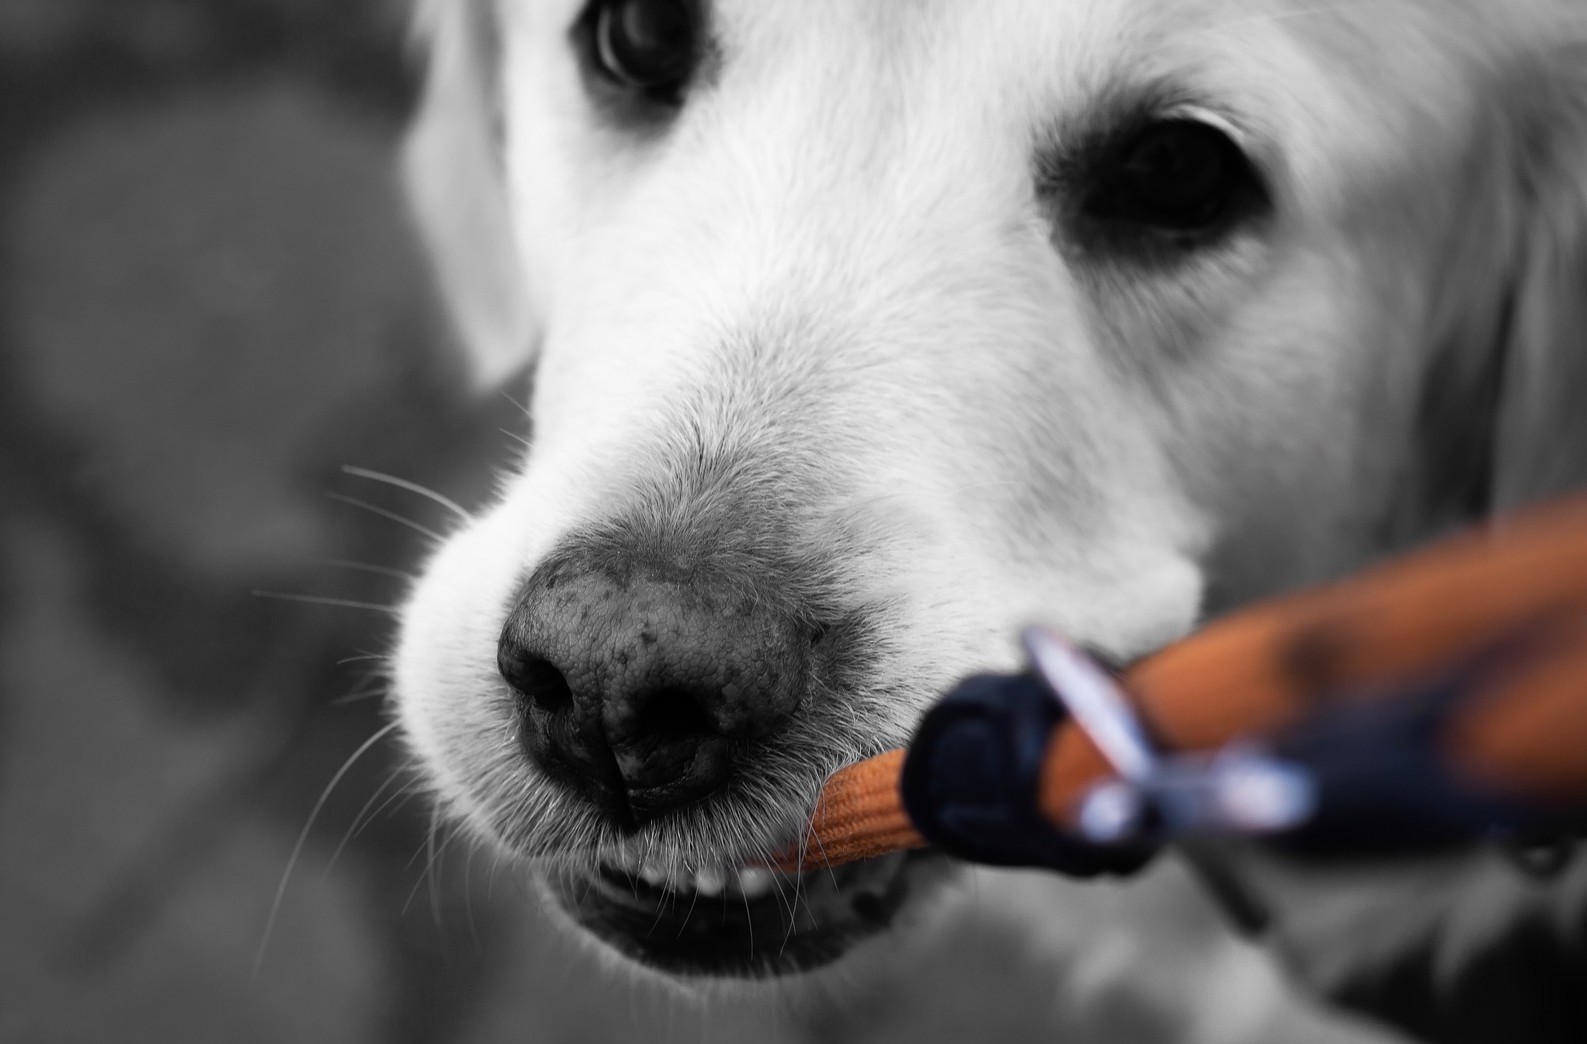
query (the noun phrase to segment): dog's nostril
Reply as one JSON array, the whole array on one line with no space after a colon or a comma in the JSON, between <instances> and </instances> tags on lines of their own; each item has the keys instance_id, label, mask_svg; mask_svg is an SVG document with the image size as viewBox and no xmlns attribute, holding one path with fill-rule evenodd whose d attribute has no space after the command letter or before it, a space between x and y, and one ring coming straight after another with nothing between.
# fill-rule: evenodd
<instances>
[{"instance_id":1,"label":"dog's nostril","mask_svg":"<svg viewBox=\"0 0 1587 1044\"><path fill-rule=\"evenodd\" d=\"M699 695L684 687L663 686L638 699L637 730L658 740L680 740L713 735L718 731L717 724L706 709Z\"/></svg>"},{"instance_id":2,"label":"dog's nostril","mask_svg":"<svg viewBox=\"0 0 1587 1044\"><path fill-rule=\"evenodd\" d=\"M500 654L497 662L502 676L515 691L539 710L546 713L558 713L572 708L574 703L573 693L562 671L543 657L520 652L516 655Z\"/></svg>"}]
</instances>

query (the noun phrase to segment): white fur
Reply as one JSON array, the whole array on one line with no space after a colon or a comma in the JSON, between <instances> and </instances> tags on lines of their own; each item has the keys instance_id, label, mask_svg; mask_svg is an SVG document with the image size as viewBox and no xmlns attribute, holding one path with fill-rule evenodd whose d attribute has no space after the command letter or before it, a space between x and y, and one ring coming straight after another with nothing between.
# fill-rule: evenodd
<instances>
[{"instance_id":1,"label":"white fur","mask_svg":"<svg viewBox=\"0 0 1587 1044\"><path fill-rule=\"evenodd\" d=\"M756 460L803 493L789 527L839 578L842 604L871 612L885 641L888 685L860 694L833 720L829 760L795 776L762 825L643 839L675 860L731 859L776 842L805 812L822 772L857 752L902 742L922 707L955 676L1013 663L1016 628L1037 619L1126 659L1187 633L1205 613L1344 571L1454 520L1416 501L1425 465L1415 440L1429 374L1452 353L1513 352L1537 396L1564 345L1556 303L1581 266L1587 17L1568 0L1390 0L1371 4L1280 0L715 0L720 70L664 135L643 139L603 123L585 93L567 39L574 0L501 2L499 82L472 65L463 0L431 0L424 33L436 61L409 159L422 219L482 379L534 363L533 445L497 502L436 555L407 605L396 663L397 703L407 735L443 798L509 849L525 854L588 854L610 841L574 822L517 750L494 648L517 585L564 533L632 503L638 484L677 467L686 439ZM1033 142L1077 133L1111 93L1170 83L1238 136L1272 185L1274 218L1187 266L1093 277L1085 258L1060 251L1029 184ZM1562 411L1517 422L1501 391L1499 425L1526 444L1505 446L1501 466L1584 441ZM1580 478L1574 464L1506 490L1510 501ZM504 139L498 166L485 127L499 105ZM1527 321L1501 326L1507 293ZM1534 251L1546 221L1549 256Z\"/></svg>"}]
</instances>

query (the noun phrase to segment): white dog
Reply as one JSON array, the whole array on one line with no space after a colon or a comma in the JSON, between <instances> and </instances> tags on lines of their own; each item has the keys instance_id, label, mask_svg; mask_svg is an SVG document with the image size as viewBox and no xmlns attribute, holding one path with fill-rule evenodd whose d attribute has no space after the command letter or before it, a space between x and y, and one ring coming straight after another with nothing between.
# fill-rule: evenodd
<instances>
[{"instance_id":1,"label":"white dog","mask_svg":"<svg viewBox=\"0 0 1587 1044\"><path fill-rule=\"evenodd\" d=\"M442 284L482 383L533 368L533 443L495 505L449 539L407 603L394 672L406 737L446 806L539 874L568 919L641 963L692 975L764 975L826 963L893 925L942 869L931 858L878 860L809 882L793 917L769 874L742 868L796 836L827 773L906 740L922 708L961 674L1012 666L1017 627L1041 619L1116 662L1134 659L1252 597L1340 573L1462 520L1570 485L1587 471L1587 4L1557 0L428 0L420 15L432 76L409 151L411 181ZM723 895L723 917L687 919L695 899Z\"/></svg>"}]
</instances>

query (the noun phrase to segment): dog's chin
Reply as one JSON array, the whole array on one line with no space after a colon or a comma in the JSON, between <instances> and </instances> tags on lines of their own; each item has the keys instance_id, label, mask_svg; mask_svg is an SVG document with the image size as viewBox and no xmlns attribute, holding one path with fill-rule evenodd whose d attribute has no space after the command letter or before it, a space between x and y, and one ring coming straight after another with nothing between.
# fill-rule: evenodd
<instances>
[{"instance_id":1,"label":"dog's chin","mask_svg":"<svg viewBox=\"0 0 1587 1044\"><path fill-rule=\"evenodd\" d=\"M765 871L714 873L674 881L603 865L590 869L546 868L541 876L552 900L578 926L625 957L664 974L687 978L768 979L811 971L838 961L863 941L893 928L902 911L945 875L947 860L928 853L897 854L797 876Z\"/></svg>"}]
</instances>

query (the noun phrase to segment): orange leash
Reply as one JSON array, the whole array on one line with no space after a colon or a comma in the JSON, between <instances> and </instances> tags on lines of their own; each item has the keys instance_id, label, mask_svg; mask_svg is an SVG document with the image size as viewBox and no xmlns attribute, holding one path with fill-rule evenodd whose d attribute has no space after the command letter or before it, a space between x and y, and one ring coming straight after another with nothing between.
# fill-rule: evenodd
<instances>
[{"instance_id":1,"label":"orange leash","mask_svg":"<svg viewBox=\"0 0 1587 1044\"><path fill-rule=\"evenodd\" d=\"M1215 751L1238 739L1268 736L1301 722L1327 701L1392 697L1397 681L1446 668L1484 646L1527 630L1555 633L1458 715L1451 731L1452 759L1473 777L1499 787L1557 800L1587 800L1587 612L1587 501L1587 496L1533 508L1328 585L1268 601L1221 619L1130 668L1119 681L1134 710L1168 751ZM926 844L904 810L898 782L907 751L897 749L840 770L825 785L803 844L780 863L786 869L831 866ZM1040 809L1053 824L1072 829L1080 797L1115 771L1086 731L1071 719L1057 726L1041 766Z\"/></svg>"}]
</instances>

